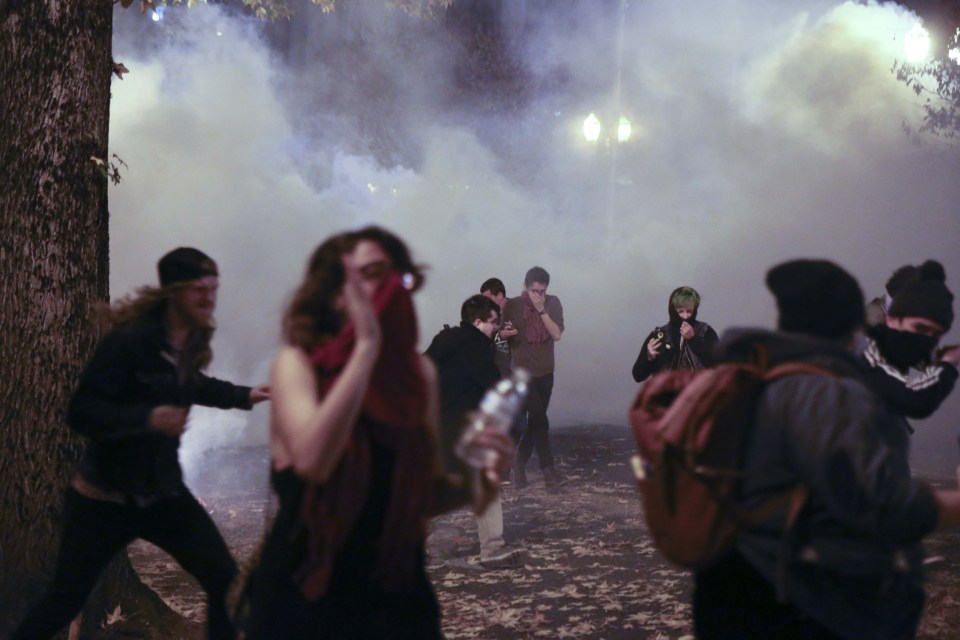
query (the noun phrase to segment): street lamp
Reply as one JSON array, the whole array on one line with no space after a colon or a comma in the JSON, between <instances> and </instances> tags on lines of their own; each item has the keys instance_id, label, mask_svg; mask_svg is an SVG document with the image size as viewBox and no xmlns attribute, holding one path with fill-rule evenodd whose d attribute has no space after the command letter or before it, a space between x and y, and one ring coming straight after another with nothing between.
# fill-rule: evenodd
<instances>
[{"instance_id":1,"label":"street lamp","mask_svg":"<svg viewBox=\"0 0 960 640\"><path fill-rule=\"evenodd\" d=\"M629 141L632 134L632 126L630 121L626 116L621 116L619 120L617 132L617 139L619 143L624 143Z\"/></svg>"},{"instance_id":2,"label":"street lamp","mask_svg":"<svg viewBox=\"0 0 960 640\"><path fill-rule=\"evenodd\" d=\"M584 137L588 142L595 143L599 140L601 129L601 124L599 118L592 111L584 121L582 129Z\"/></svg>"},{"instance_id":3,"label":"street lamp","mask_svg":"<svg viewBox=\"0 0 960 640\"><path fill-rule=\"evenodd\" d=\"M595 112L591 112L583 121L582 132L585 140L590 143L597 143L603 135L603 131L604 127ZM633 125L627 116L620 116L617 122L616 131L616 143L625 143L629 142L633 134ZM605 138L604 145L609 145L612 141L612 128Z\"/></svg>"}]
</instances>

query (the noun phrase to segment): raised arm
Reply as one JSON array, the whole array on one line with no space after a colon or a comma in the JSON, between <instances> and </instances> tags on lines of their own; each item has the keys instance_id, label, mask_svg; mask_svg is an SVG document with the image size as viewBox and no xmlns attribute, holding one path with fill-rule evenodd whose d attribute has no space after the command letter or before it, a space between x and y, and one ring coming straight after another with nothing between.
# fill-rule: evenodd
<instances>
[{"instance_id":1,"label":"raised arm","mask_svg":"<svg viewBox=\"0 0 960 640\"><path fill-rule=\"evenodd\" d=\"M718 335L714 329L707 324L701 335L697 333L694 338L688 341L688 346L702 363L705 366L710 367L716 364L716 351L719 340Z\"/></svg>"},{"instance_id":2,"label":"raised arm","mask_svg":"<svg viewBox=\"0 0 960 640\"><path fill-rule=\"evenodd\" d=\"M342 456L362 406L381 344L380 329L368 297L360 290L354 270L348 269L343 293L347 314L354 326L356 335L354 347L342 371L324 397L320 397L315 370L306 353L301 349L291 346L283 347L277 357L271 370L271 447L276 469L292 467L297 475L318 483L326 482Z\"/></svg>"},{"instance_id":3,"label":"raised arm","mask_svg":"<svg viewBox=\"0 0 960 640\"><path fill-rule=\"evenodd\" d=\"M533 301L535 309L541 314L541 318L548 333L555 342L560 341L564 329L563 308L558 298L551 296L538 296L534 293L531 293L531 300Z\"/></svg>"},{"instance_id":4,"label":"raised arm","mask_svg":"<svg viewBox=\"0 0 960 640\"><path fill-rule=\"evenodd\" d=\"M662 353L661 347L662 347L661 341L651 333L644 341L632 369L632 375L635 381L639 383L644 381L657 370L658 366L656 360Z\"/></svg>"}]
</instances>

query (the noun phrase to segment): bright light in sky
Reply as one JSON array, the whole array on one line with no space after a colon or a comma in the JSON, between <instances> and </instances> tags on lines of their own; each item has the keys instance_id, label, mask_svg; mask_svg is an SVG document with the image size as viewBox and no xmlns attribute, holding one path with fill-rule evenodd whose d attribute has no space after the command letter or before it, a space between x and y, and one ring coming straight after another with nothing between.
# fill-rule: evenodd
<instances>
[{"instance_id":1,"label":"bright light in sky","mask_svg":"<svg viewBox=\"0 0 960 640\"><path fill-rule=\"evenodd\" d=\"M592 111L584 121L583 126L583 135L588 142L597 142L600 136L601 128L601 124L599 118Z\"/></svg>"},{"instance_id":2,"label":"bright light in sky","mask_svg":"<svg viewBox=\"0 0 960 640\"><path fill-rule=\"evenodd\" d=\"M618 142L623 143L628 142L632 134L632 126L630 121L626 116L621 116L619 120L617 135Z\"/></svg>"},{"instance_id":3,"label":"bright light in sky","mask_svg":"<svg viewBox=\"0 0 960 640\"><path fill-rule=\"evenodd\" d=\"M917 22L906 35L904 46L905 53L909 62L917 63L924 61L929 53L930 47L930 37L927 31Z\"/></svg>"}]
</instances>

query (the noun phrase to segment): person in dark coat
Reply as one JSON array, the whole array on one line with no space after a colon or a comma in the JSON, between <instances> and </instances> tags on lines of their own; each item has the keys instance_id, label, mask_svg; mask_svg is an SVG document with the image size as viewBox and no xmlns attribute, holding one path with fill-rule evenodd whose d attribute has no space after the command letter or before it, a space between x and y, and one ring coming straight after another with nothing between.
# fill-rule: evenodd
<instances>
[{"instance_id":1,"label":"person in dark coat","mask_svg":"<svg viewBox=\"0 0 960 640\"><path fill-rule=\"evenodd\" d=\"M511 356L509 344L509 339L518 334L511 322L503 321L493 337L493 341L495 348L495 360L503 378L508 378L511 373ZM499 278L493 277L484 281L480 288L480 293L494 301L498 306L502 315L507 299L505 286ZM513 433L515 439L519 439L520 433Z\"/></svg>"},{"instance_id":2,"label":"person in dark coat","mask_svg":"<svg viewBox=\"0 0 960 640\"><path fill-rule=\"evenodd\" d=\"M665 325L658 327L646 337L632 369L633 378L637 382L642 382L654 373L665 370L694 369L711 366L715 361L714 351L718 341L718 335L710 325L697 319L701 296L691 287L684 286L676 289L670 294L668 305L669 322Z\"/></svg>"},{"instance_id":3,"label":"person in dark coat","mask_svg":"<svg viewBox=\"0 0 960 640\"><path fill-rule=\"evenodd\" d=\"M726 332L720 349L723 361L754 360L758 351L766 354L770 367L785 362L805 362L826 370L825 374L804 373L785 376L767 384L761 393L744 453L743 480L737 499L750 510L779 492L799 484L808 494L792 527L786 533L787 508L739 531L735 549L715 564L696 572L693 600L694 629L699 640L901 640L915 637L924 599L921 538L935 530L960 526L960 491L935 490L910 474L908 435L863 380L863 367L853 346L864 319L863 295L855 279L838 265L825 260L795 260L772 267L765 280L777 301L779 330L737 329Z\"/></svg>"},{"instance_id":4,"label":"person in dark coat","mask_svg":"<svg viewBox=\"0 0 960 640\"><path fill-rule=\"evenodd\" d=\"M71 428L90 439L66 496L63 530L54 575L45 595L33 606L13 636L17 640L48 638L68 624L81 610L103 567L132 541L140 537L168 552L197 580L208 594L208 638L233 639L234 632L226 612L224 596L238 569L212 519L183 483L177 452L191 405L247 409L269 398L268 386L249 388L211 378L202 373L212 358L210 343L219 282L216 263L199 250L181 247L166 254L158 263L160 288L143 287L136 296L121 301L111 309L112 330L104 337L82 375L68 408L67 420Z\"/></svg>"},{"instance_id":5,"label":"person in dark coat","mask_svg":"<svg viewBox=\"0 0 960 640\"><path fill-rule=\"evenodd\" d=\"M463 431L471 413L477 409L485 393L499 381L501 373L496 363L493 338L500 324L500 306L488 296L478 294L467 299L461 306L461 321L458 327L445 327L433 339L425 353L434 361L437 368L440 390L441 448L448 468L462 472L463 464L454 454L455 444ZM520 551L504 542L502 502L499 494L483 513L476 515L480 545L480 564L489 567L507 565L516 562Z\"/></svg>"},{"instance_id":6,"label":"person in dark coat","mask_svg":"<svg viewBox=\"0 0 960 640\"><path fill-rule=\"evenodd\" d=\"M958 377L957 365L960 360L960 346L951 346L937 350L940 339L951 327L953 319L953 295L946 287L944 269L939 262L930 260L911 272L912 276L898 286L898 293L893 297L881 323L867 328L867 343L862 356L868 369L866 378L871 387L893 412L906 418L922 419L932 415L952 390ZM919 375L909 377L911 367L920 369ZM904 419L904 427L909 431L913 430Z\"/></svg>"}]
</instances>

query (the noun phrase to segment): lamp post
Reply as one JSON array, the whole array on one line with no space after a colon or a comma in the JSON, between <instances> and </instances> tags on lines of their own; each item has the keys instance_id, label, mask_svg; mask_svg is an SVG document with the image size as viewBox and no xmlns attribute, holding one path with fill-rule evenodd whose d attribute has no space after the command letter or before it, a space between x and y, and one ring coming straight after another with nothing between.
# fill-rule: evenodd
<instances>
[{"instance_id":1,"label":"lamp post","mask_svg":"<svg viewBox=\"0 0 960 640\"><path fill-rule=\"evenodd\" d=\"M605 120L601 121L595 112L591 112L583 121L581 128L583 138L589 146L596 147L597 161L602 163L604 167L606 188L605 205L606 210L607 242L612 245L616 236L614 215L616 194L618 156L622 145L627 144L634 135L634 128L630 119L626 115L621 115L617 118L608 118L604 116Z\"/></svg>"}]
</instances>

